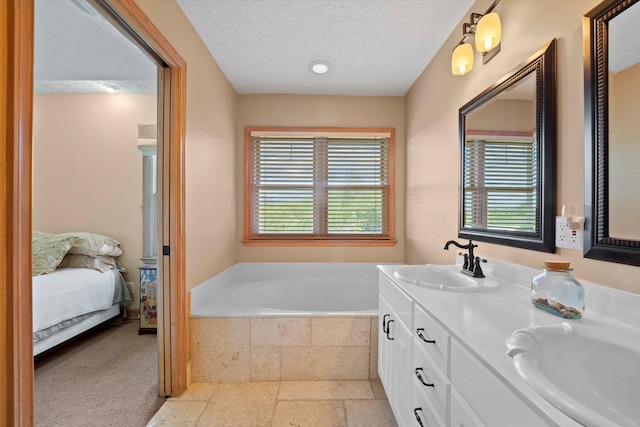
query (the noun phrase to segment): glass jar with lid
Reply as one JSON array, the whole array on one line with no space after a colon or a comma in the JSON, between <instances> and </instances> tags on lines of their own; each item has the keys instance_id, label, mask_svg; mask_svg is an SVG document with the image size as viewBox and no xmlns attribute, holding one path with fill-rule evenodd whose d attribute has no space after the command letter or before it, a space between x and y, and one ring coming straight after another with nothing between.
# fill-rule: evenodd
<instances>
[{"instance_id":1,"label":"glass jar with lid","mask_svg":"<svg viewBox=\"0 0 640 427\"><path fill-rule=\"evenodd\" d=\"M558 316L565 318L581 318L585 309L584 294L583 286L571 275L570 263L563 261L544 261L544 272L533 278L531 288L531 302L537 307Z\"/></svg>"}]
</instances>

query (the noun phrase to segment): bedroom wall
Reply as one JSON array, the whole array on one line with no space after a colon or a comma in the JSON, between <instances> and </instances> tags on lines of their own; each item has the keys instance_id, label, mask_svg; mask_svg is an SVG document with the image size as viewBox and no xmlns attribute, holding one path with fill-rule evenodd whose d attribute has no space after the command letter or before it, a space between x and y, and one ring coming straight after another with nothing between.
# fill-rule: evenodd
<instances>
[{"instance_id":1,"label":"bedroom wall","mask_svg":"<svg viewBox=\"0 0 640 427\"><path fill-rule=\"evenodd\" d=\"M235 120L237 96L234 90L182 11L176 1L135 0L136 2L187 63L186 154L186 289L190 289L237 262L236 217L235 197L237 184L235 180Z\"/></svg>"},{"instance_id":2,"label":"bedroom wall","mask_svg":"<svg viewBox=\"0 0 640 427\"><path fill-rule=\"evenodd\" d=\"M402 262L404 258L404 174L403 170L404 158L404 97L325 96L315 95L239 95L236 135L237 152L235 180L239 183L236 195L236 208L239 220L236 232L236 240L240 244L239 261L244 262L372 262L389 263ZM243 235L242 218L243 214L244 152L244 126L289 126L312 127L388 127L396 129L395 176L395 232L397 244L391 247L353 247L343 246L321 247L268 247L246 246L242 243Z\"/></svg>"},{"instance_id":3,"label":"bedroom wall","mask_svg":"<svg viewBox=\"0 0 640 427\"><path fill-rule=\"evenodd\" d=\"M143 264L140 260L143 246L142 215L142 156L136 145L138 136L137 123L156 123L157 100L155 95L111 94L36 94L34 98L33 147L34 158L33 179L33 230L53 233L76 231L96 232L119 240L124 253L119 259L128 271L124 275L126 280L135 284L135 293L129 308L139 308L139 276L137 268Z\"/></svg>"},{"instance_id":4,"label":"bedroom wall","mask_svg":"<svg viewBox=\"0 0 640 427\"><path fill-rule=\"evenodd\" d=\"M557 67L557 208L559 212L563 204L584 205L584 153L582 16L597 4L598 0L532 1L504 0L494 10L500 14L503 26L503 40L501 52L487 64L483 66L480 55L476 53L474 70L464 76L452 76L450 63L451 52L460 39L461 25L457 26L447 41L406 95L406 107L407 160L406 167L407 187L406 262L416 264L429 262L438 263L452 263L456 252L441 249L446 241L457 237L460 147L458 137L458 109L483 90L490 86L552 39L558 38ZM640 282L636 279L640 268L583 258L582 251L558 249L556 255L479 242L478 255L490 257L540 269L543 260L564 258L571 262L576 277L588 281L640 293ZM483 13L492 2L483 0L475 3L470 11Z\"/></svg>"}]
</instances>

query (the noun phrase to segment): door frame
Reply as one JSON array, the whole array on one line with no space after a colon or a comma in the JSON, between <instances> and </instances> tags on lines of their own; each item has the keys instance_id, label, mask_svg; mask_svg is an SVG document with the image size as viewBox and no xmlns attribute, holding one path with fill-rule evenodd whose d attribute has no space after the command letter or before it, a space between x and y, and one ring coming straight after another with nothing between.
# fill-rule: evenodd
<instances>
[{"instance_id":1,"label":"door frame","mask_svg":"<svg viewBox=\"0 0 640 427\"><path fill-rule=\"evenodd\" d=\"M34 23L34 0L0 1L0 61L7 72L0 76L0 92L4 95L0 101L0 123L6 131L0 134L0 160L6 160L7 167L0 184L0 229L4 238L0 246L0 274L5 282L5 291L0 293L0 354L6 355L0 364L3 372L0 376L0 401L5 402L0 411L0 424L24 427L33 426L33 370L31 278L31 238L33 75ZM159 155L163 166L163 174L159 178L162 200L161 246L169 246L170 255L162 257L163 264L158 312L159 366L159 394L165 396L179 396L186 388L189 344L185 254L185 150L186 120L186 63L178 53L133 0L95 0L96 4L104 9L126 29L133 41L161 61L158 96L159 137L162 141L162 151Z\"/></svg>"}]
</instances>

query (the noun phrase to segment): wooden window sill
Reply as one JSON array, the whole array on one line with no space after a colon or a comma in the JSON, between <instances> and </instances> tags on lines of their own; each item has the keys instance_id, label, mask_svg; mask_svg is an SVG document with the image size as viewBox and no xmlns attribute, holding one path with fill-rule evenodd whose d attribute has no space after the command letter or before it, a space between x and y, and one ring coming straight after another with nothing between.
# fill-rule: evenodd
<instances>
[{"instance_id":1,"label":"wooden window sill","mask_svg":"<svg viewBox=\"0 0 640 427\"><path fill-rule=\"evenodd\" d=\"M244 240L245 246L304 246L315 247L339 246L368 247L389 247L397 245L397 240L378 240L374 239L368 240L352 240L338 239L332 240L328 239L324 240L304 240L282 239L258 239L254 240Z\"/></svg>"}]
</instances>

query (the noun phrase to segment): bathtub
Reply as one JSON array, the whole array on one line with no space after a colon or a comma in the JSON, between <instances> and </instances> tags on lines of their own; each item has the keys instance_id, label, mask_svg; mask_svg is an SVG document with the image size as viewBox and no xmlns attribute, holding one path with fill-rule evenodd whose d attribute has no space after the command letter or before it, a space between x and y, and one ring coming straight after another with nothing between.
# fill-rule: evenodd
<instances>
[{"instance_id":1,"label":"bathtub","mask_svg":"<svg viewBox=\"0 0 640 427\"><path fill-rule=\"evenodd\" d=\"M378 289L378 271L375 264L327 263L238 263L191 290L191 378L193 382L231 382L377 379Z\"/></svg>"},{"instance_id":2,"label":"bathtub","mask_svg":"<svg viewBox=\"0 0 640 427\"><path fill-rule=\"evenodd\" d=\"M196 317L235 317L314 316L377 315L378 305L378 271L375 264L325 263L239 263L206 281L191 291L191 316Z\"/></svg>"}]
</instances>

